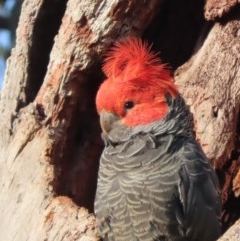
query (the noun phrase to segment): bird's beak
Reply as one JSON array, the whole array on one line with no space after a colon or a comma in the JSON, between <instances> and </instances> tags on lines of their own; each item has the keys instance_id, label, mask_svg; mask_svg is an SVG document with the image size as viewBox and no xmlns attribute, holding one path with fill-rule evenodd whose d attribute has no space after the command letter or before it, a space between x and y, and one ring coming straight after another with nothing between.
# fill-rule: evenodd
<instances>
[{"instance_id":1,"label":"bird's beak","mask_svg":"<svg viewBox=\"0 0 240 241\"><path fill-rule=\"evenodd\" d=\"M112 113L108 112L104 110L103 109L100 113L100 124L103 132L107 134L108 134L110 130L111 130L114 123L115 122L119 120L119 117L116 115Z\"/></svg>"}]
</instances>

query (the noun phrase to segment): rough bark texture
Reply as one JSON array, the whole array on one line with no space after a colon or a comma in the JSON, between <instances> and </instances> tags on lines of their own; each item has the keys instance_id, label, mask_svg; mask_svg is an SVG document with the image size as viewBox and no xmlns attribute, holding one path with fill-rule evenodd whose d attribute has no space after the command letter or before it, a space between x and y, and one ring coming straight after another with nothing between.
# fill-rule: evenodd
<instances>
[{"instance_id":1,"label":"rough bark texture","mask_svg":"<svg viewBox=\"0 0 240 241\"><path fill-rule=\"evenodd\" d=\"M146 1L130 0L54 0L25 0L18 28L16 46L13 50L9 61L0 103L0 215L1 219L0 232L0 240L10 241L35 240L98 240L95 227L93 208L99 157L103 146L100 136L100 130L94 104L94 100L97 89L104 77L100 65L102 57L110 45L118 39L128 35L142 36L153 43L153 48L161 51L162 60L174 67L176 82L194 115L197 137L217 171L223 189L223 222L225 230L240 217L239 205L240 183L240 140L239 116L240 94L240 18L240 9L238 4L228 12L237 1L207 1L205 8L205 17L212 20L218 17L218 22L207 23L204 19L204 0L184 0L180 3L176 0L150 0ZM238 240L239 222L220 240Z\"/></svg>"},{"instance_id":2,"label":"rough bark texture","mask_svg":"<svg viewBox=\"0 0 240 241\"><path fill-rule=\"evenodd\" d=\"M191 106L191 110L196 120L196 135L203 147L205 152L208 156L213 161L216 168L221 168L225 163L226 158L229 158L235 145L235 138L240 99L240 70L236 66L240 66L240 44L239 40L240 36L240 23L239 19L232 19L232 21L219 23L214 24L204 41L199 43L196 47L195 53L191 60L177 70L175 74L176 82L187 102Z\"/></svg>"},{"instance_id":3,"label":"rough bark texture","mask_svg":"<svg viewBox=\"0 0 240 241\"><path fill-rule=\"evenodd\" d=\"M26 0L23 5L17 36L17 43L8 62L8 66L1 98L0 110L1 150L1 188L0 211L3 221L0 226L0 240L98 240L95 229L93 214L88 214L86 210L78 208L81 204L87 207L92 211L99 157L102 147L97 117L94 105L94 98L96 90L102 78L99 63L102 55L106 49L116 38L131 34L141 34L151 20L161 1L153 0L145 2L133 1L80 1L76 0L58 1ZM74 204L62 195L71 197L78 205Z\"/></svg>"},{"instance_id":4,"label":"rough bark texture","mask_svg":"<svg viewBox=\"0 0 240 241\"><path fill-rule=\"evenodd\" d=\"M219 19L227 13L234 7L238 4L240 3L240 1L238 0L208 0L206 1L205 10L205 16L207 20L212 20Z\"/></svg>"}]
</instances>

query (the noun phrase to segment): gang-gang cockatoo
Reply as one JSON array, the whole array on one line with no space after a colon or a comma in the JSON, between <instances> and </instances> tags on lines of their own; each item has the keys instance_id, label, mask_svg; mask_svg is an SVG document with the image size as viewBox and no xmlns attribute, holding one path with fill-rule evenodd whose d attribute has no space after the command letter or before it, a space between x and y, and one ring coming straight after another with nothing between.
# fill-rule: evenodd
<instances>
[{"instance_id":1,"label":"gang-gang cockatoo","mask_svg":"<svg viewBox=\"0 0 240 241\"><path fill-rule=\"evenodd\" d=\"M100 116L100 122L105 146L100 161L98 181L95 202L95 211L100 235L104 241L215 241L221 234L220 215L221 203L218 180L201 147L195 139L193 131L193 120L188 108L179 93L168 70L155 54L150 51L150 46L138 38L128 38L117 43L109 52L106 58L103 70L107 77L100 87L96 99L97 110Z\"/></svg>"}]
</instances>

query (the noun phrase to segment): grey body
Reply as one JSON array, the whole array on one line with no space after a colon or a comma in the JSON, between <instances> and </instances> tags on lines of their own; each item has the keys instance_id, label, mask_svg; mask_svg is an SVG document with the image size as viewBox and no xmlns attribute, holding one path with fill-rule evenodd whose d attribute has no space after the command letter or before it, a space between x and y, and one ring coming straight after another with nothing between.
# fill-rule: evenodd
<instances>
[{"instance_id":1,"label":"grey body","mask_svg":"<svg viewBox=\"0 0 240 241\"><path fill-rule=\"evenodd\" d=\"M105 148L101 157L97 190L95 201L95 211L99 226L99 232L104 241L215 241L221 234L220 217L220 211L221 207L219 185L215 174L200 146L195 140L192 131L192 119L188 109L180 96L174 100L168 97L170 110L167 116L161 121L153 123L147 127L141 126L131 129L116 126L108 135L103 137L105 141Z\"/></svg>"}]
</instances>

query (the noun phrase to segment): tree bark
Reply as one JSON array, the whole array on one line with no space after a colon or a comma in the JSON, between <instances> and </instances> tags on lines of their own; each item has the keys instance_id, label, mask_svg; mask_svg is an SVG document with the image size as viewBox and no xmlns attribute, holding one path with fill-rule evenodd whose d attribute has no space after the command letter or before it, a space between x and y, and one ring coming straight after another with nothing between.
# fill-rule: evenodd
<instances>
[{"instance_id":1,"label":"tree bark","mask_svg":"<svg viewBox=\"0 0 240 241\"><path fill-rule=\"evenodd\" d=\"M183 96L189 105L195 119L196 136L216 170L222 187L223 211L223 222L225 230L240 217L239 204L240 173L239 168L240 140L239 116L240 94L240 32L240 9L238 4L223 11L213 9L210 0L205 4L205 18L212 20L211 24L204 19L204 1L185 0L179 5L178 0L150 0L146 1L128 0L55 0L25 0L23 5L17 33L16 45L8 61L3 90L1 91L0 114L0 214L1 218L0 233L0 240L12 241L33 240L98 240L93 212L93 202L95 193L99 158L103 147L94 101L97 89L104 77L101 71L101 61L108 48L118 39L129 35L140 36L153 43L153 48L160 51L163 60L173 66L176 82ZM234 226L239 229L239 222ZM238 240L237 236L230 240Z\"/></svg>"},{"instance_id":2,"label":"tree bark","mask_svg":"<svg viewBox=\"0 0 240 241\"><path fill-rule=\"evenodd\" d=\"M232 151L234 150L236 138L235 138L240 102L240 71L238 67L240 63L240 46L239 37L240 21L232 16L231 21L215 23L204 40L196 45L195 53L192 58L175 72L175 80L187 102L192 107L191 110L196 120L196 135L203 147L205 152L210 159L213 160L214 166L218 169L222 168L227 158L230 158ZM240 11L236 11L236 15L240 13Z\"/></svg>"},{"instance_id":3,"label":"tree bark","mask_svg":"<svg viewBox=\"0 0 240 241\"><path fill-rule=\"evenodd\" d=\"M98 161L102 147L97 115L95 111L94 100L95 93L102 78L99 65L101 57L110 44L118 37L130 34L141 34L151 20L161 1L153 0L145 2L120 0L116 1L105 0L85 1L72 0L62 1L26 0L23 5L17 35L16 46L13 50L9 60L3 89L1 95L0 111L1 149L1 189L0 212L3 220L0 226L0 240L98 240L93 214L79 207L84 205L92 212L93 202L95 191Z\"/></svg>"}]
</instances>

